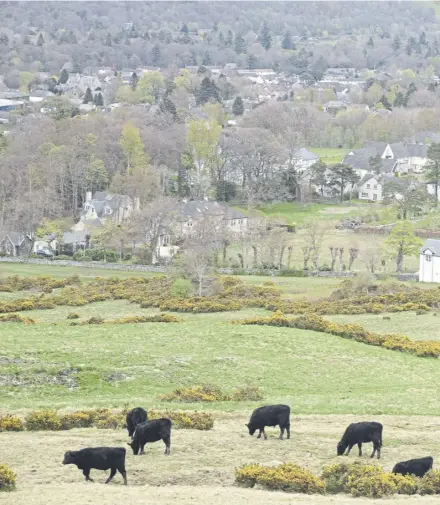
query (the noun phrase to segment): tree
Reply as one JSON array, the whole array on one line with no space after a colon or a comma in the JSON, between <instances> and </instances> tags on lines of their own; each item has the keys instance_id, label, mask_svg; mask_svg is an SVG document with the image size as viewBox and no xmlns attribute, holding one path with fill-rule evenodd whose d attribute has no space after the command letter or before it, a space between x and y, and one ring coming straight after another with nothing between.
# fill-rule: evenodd
<instances>
[{"instance_id":1,"label":"tree","mask_svg":"<svg viewBox=\"0 0 440 505\"><path fill-rule=\"evenodd\" d=\"M397 34L393 40L392 47L392 49L396 52L400 49L401 45L401 40L399 36Z\"/></svg>"},{"instance_id":2,"label":"tree","mask_svg":"<svg viewBox=\"0 0 440 505\"><path fill-rule=\"evenodd\" d=\"M172 100L165 96L160 104L159 108L162 113L166 113L171 115L174 121L178 120L177 109L175 105L172 101Z\"/></svg>"},{"instance_id":3,"label":"tree","mask_svg":"<svg viewBox=\"0 0 440 505\"><path fill-rule=\"evenodd\" d=\"M211 65L212 64L212 60L211 55L209 52L210 51L205 51L203 57L202 61L202 65L207 66Z\"/></svg>"},{"instance_id":4,"label":"tree","mask_svg":"<svg viewBox=\"0 0 440 505\"><path fill-rule=\"evenodd\" d=\"M152 49L152 63L155 67L156 66L160 65L161 61L161 53L160 46L157 44L155 44Z\"/></svg>"},{"instance_id":5,"label":"tree","mask_svg":"<svg viewBox=\"0 0 440 505\"><path fill-rule=\"evenodd\" d=\"M209 79L209 77L204 77L201 82L200 87L197 93L196 98L198 104L204 104L211 101L217 102L221 102L219 91L218 87L216 85L213 80Z\"/></svg>"},{"instance_id":6,"label":"tree","mask_svg":"<svg viewBox=\"0 0 440 505\"><path fill-rule=\"evenodd\" d=\"M198 244L194 244L187 249L183 258L184 270L187 276L196 281L198 285L198 296L204 296L205 292L207 279L214 269L214 250L211 244L206 244L200 243Z\"/></svg>"},{"instance_id":7,"label":"tree","mask_svg":"<svg viewBox=\"0 0 440 505\"><path fill-rule=\"evenodd\" d=\"M104 102L103 97L101 93L102 92L100 92L96 94L94 98L94 104L98 107L102 107L104 106Z\"/></svg>"},{"instance_id":8,"label":"tree","mask_svg":"<svg viewBox=\"0 0 440 505\"><path fill-rule=\"evenodd\" d=\"M428 182L434 184L435 192L435 205L438 206L439 196L440 174L440 143L434 143L429 146L427 154L429 162L425 168L425 177Z\"/></svg>"},{"instance_id":9,"label":"tree","mask_svg":"<svg viewBox=\"0 0 440 505\"><path fill-rule=\"evenodd\" d=\"M243 101L241 97L237 96L234 100L232 107L232 112L235 116L239 116L243 115L244 111L244 105Z\"/></svg>"},{"instance_id":10,"label":"tree","mask_svg":"<svg viewBox=\"0 0 440 505\"><path fill-rule=\"evenodd\" d=\"M270 49L272 42L272 38L270 32L270 31L266 22L264 22L257 40L259 41L262 46L266 51Z\"/></svg>"},{"instance_id":11,"label":"tree","mask_svg":"<svg viewBox=\"0 0 440 505\"><path fill-rule=\"evenodd\" d=\"M139 78L136 73L137 72L133 72L130 79L130 88L131 86L132 90L136 90L139 79Z\"/></svg>"},{"instance_id":12,"label":"tree","mask_svg":"<svg viewBox=\"0 0 440 505\"><path fill-rule=\"evenodd\" d=\"M0 45L8 46L9 44L9 38L5 33L1 33L0 36Z\"/></svg>"},{"instance_id":13,"label":"tree","mask_svg":"<svg viewBox=\"0 0 440 505\"><path fill-rule=\"evenodd\" d=\"M367 45L368 47L373 48L374 46L374 42L371 36L370 37L367 43Z\"/></svg>"},{"instance_id":14,"label":"tree","mask_svg":"<svg viewBox=\"0 0 440 505\"><path fill-rule=\"evenodd\" d=\"M320 194L324 197L324 190L328 185L327 171L328 171L327 165L321 160L316 161L310 168L310 185L313 185L317 187Z\"/></svg>"},{"instance_id":15,"label":"tree","mask_svg":"<svg viewBox=\"0 0 440 505\"><path fill-rule=\"evenodd\" d=\"M94 99L93 95L90 88L88 87L87 87L85 95L83 101L84 104L87 104L91 102L93 103Z\"/></svg>"},{"instance_id":16,"label":"tree","mask_svg":"<svg viewBox=\"0 0 440 505\"><path fill-rule=\"evenodd\" d=\"M343 202L344 197L344 193L346 189L349 185L353 186L359 179L359 177L351 166L340 163L333 166L329 167L330 173L330 184L336 187L338 191L340 197L340 201Z\"/></svg>"},{"instance_id":17,"label":"tree","mask_svg":"<svg viewBox=\"0 0 440 505\"><path fill-rule=\"evenodd\" d=\"M385 245L390 252L395 255L396 267L396 272L402 272L403 261L405 256L417 255L422 244L422 240L418 237L415 236L413 227L411 223L405 221L394 226L390 234L385 241Z\"/></svg>"},{"instance_id":18,"label":"tree","mask_svg":"<svg viewBox=\"0 0 440 505\"><path fill-rule=\"evenodd\" d=\"M282 43L282 48L285 50L290 50L294 48L294 45L292 41L290 32L286 32L283 38Z\"/></svg>"},{"instance_id":19,"label":"tree","mask_svg":"<svg viewBox=\"0 0 440 505\"><path fill-rule=\"evenodd\" d=\"M369 166L370 170L376 174L380 174L382 169L382 159L380 155L375 155L377 156L371 156L369 159Z\"/></svg>"},{"instance_id":20,"label":"tree","mask_svg":"<svg viewBox=\"0 0 440 505\"><path fill-rule=\"evenodd\" d=\"M319 265L318 263L324 238L326 231L326 227L315 221L308 224L305 228L305 237L307 244L302 248L304 259L304 269L307 269L307 264L309 259L311 259L315 270L319 270Z\"/></svg>"},{"instance_id":21,"label":"tree","mask_svg":"<svg viewBox=\"0 0 440 505\"><path fill-rule=\"evenodd\" d=\"M126 169L127 173L131 173L134 169L143 169L147 164L147 158L144 150L144 146L139 133L139 129L131 123L127 123L123 128L120 143L122 149L126 159Z\"/></svg>"},{"instance_id":22,"label":"tree","mask_svg":"<svg viewBox=\"0 0 440 505\"><path fill-rule=\"evenodd\" d=\"M106 255L111 244L117 236L119 231L119 227L116 223L111 220L106 220L102 227L96 229L92 234L90 242L92 246L103 252L103 257L105 263L106 260Z\"/></svg>"},{"instance_id":23,"label":"tree","mask_svg":"<svg viewBox=\"0 0 440 505\"><path fill-rule=\"evenodd\" d=\"M247 45L242 35L238 34L235 39L235 52L238 54L245 54L247 51Z\"/></svg>"},{"instance_id":24,"label":"tree","mask_svg":"<svg viewBox=\"0 0 440 505\"><path fill-rule=\"evenodd\" d=\"M181 31L180 29L181 33L188 34L189 32L189 31L188 27L186 23L184 23L183 25L182 23Z\"/></svg>"},{"instance_id":25,"label":"tree","mask_svg":"<svg viewBox=\"0 0 440 505\"><path fill-rule=\"evenodd\" d=\"M158 71L151 71L143 74L139 80L136 89L139 94L141 102L156 103L159 99L165 89L165 80L162 74Z\"/></svg>"},{"instance_id":26,"label":"tree","mask_svg":"<svg viewBox=\"0 0 440 505\"><path fill-rule=\"evenodd\" d=\"M430 203L430 199L425 189L422 188L417 185L416 181L409 179L405 179L393 178L383 184L383 191L384 201L389 204L395 204L397 209L397 217L405 220L410 216L415 216L420 215L425 207Z\"/></svg>"},{"instance_id":27,"label":"tree","mask_svg":"<svg viewBox=\"0 0 440 505\"><path fill-rule=\"evenodd\" d=\"M67 70L65 69L64 68L61 72L59 82L61 84L66 84L69 78L69 74Z\"/></svg>"},{"instance_id":28,"label":"tree","mask_svg":"<svg viewBox=\"0 0 440 505\"><path fill-rule=\"evenodd\" d=\"M37 46L41 47L45 43L42 33L40 33L37 41Z\"/></svg>"}]
</instances>

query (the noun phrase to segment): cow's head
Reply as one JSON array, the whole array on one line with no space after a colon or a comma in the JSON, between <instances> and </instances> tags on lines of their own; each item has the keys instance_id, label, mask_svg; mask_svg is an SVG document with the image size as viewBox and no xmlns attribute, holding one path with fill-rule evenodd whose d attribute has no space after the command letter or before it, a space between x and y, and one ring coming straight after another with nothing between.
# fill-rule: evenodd
<instances>
[{"instance_id":1,"label":"cow's head","mask_svg":"<svg viewBox=\"0 0 440 505\"><path fill-rule=\"evenodd\" d=\"M253 425L248 424L244 425L248 428L249 432L249 433L251 436L255 433L256 429Z\"/></svg>"},{"instance_id":2,"label":"cow's head","mask_svg":"<svg viewBox=\"0 0 440 505\"><path fill-rule=\"evenodd\" d=\"M74 464L75 462L75 453L72 451L68 451L64 454L64 458L62 464Z\"/></svg>"},{"instance_id":3,"label":"cow's head","mask_svg":"<svg viewBox=\"0 0 440 505\"><path fill-rule=\"evenodd\" d=\"M127 442L127 443L132 449L134 455L137 455L139 451L139 444L137 440L135 439L131 440L133 441Z\"/></svg>"},{"instance_id":4,"label":"cow's head","mask_svg":"<svg viewBox=\"0 0 440 505\"><path fill-rule=\"evenodd\" d=\"M337 447L337 454L338 456L342 456L344 453L348 445L348 444L341 440L338 444Z\"/></svg>"}]
</instances>

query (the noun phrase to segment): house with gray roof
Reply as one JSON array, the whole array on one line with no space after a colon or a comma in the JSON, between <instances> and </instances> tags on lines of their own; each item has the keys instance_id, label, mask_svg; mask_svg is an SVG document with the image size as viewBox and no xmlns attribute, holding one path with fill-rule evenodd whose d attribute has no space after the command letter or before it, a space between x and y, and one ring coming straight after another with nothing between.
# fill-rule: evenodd
<instances>
[{"instance_id":1,"label":"house with gray roof","mask_svg":"<svg viewBox=\"0 0 440 505\"><path fill-rule=\"evenodd\" d=\"M427 239L420 250L419 261L419 282L435 282L440 283L440 240L436 239Z\"/></svg>"},{"instance_id":2,"label":"house with gray roof","mask_svg":"<svg viewBox=\"0 0 440 505\"><path fill-rule=\"evenodd\" d=\"M31 236L18 232L13 231L4 235L0 241L0 252L8 256L14 257L27 255L32 246L32 241Z\"/></svg>"}]
</instances>

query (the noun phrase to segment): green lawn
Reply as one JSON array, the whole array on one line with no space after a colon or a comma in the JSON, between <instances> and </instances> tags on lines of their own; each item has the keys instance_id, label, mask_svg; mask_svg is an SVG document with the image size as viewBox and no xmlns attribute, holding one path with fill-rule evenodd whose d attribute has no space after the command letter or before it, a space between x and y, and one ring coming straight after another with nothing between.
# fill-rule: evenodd
<instances>
[{"instance_id":1,"label":"green lawn","mask_svg":"<svg viewBox=\"0 0 440 505\"><path fill-rule=\"evenodd\" d=\"M341 162L345 156L350 150L349 149L331 148L319 148L311 147L307 149L318 156L319 156L322 161L328 165L336 164Z\"/></svg>"}]
</instances>

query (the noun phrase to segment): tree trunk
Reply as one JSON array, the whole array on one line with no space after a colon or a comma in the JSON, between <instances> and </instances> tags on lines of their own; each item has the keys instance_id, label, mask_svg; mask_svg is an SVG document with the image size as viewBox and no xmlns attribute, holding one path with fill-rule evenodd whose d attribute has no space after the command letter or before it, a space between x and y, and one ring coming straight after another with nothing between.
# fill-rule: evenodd
<instances>
[{"instance_id":1,"label":"tree trunk","mask_svg":"<svg viewBox=\"0 0 440 505\"><path fill-rule=\"evenodd\" d=\"M293 246L288 246L288 250L287 267L289 271L291 268L291 259L293 250Z\"/></svg>"},{"instance_id":2,"label":"tree trunk","mask_svg":"<svg viewBox=\"0 0 440 505\"><path fill-rule=\"evenodd\" d=\"M435 183L435 200L436 198L435 206L438 206L438 186L439 188L438 180L436 180Z\"/></svg>"},{"instance_id":3,"label":"tree trunk","mask_svg":"<svg viewBox=\"0 0 440 505\"><path fill-rule=\"evenodd\" d=\"M253 255L253 267L256 268L258 264L258 249L256 245L252 245Z\"/></svg>"},{"instance_id":4,"label":"tree trunk","mask_svg":"<svg viewBox=\"0 0 440 505\"><path fill-rule=\"evenodd\" d=\"M198 285L199 283L198 289L198 293L199 297L202 297L203 295L203 275L199 275L198 278Z\"/></svg>"},{"instance_id":5,"label":"tree trunk","mask_svg":"<svg viewBox=\"0 0 440 505\"><path fill-rule=\"evenodd\" d=\"M331 257L331 270L333 273L335 265L337 256L337 249L332 246L330 246L329 249L330 249Z\"/></svg>"},{"instance_id":6,"label":"tree trunk","mask_svg":"<svg viewBox=\"0 0 440 505\"><path fill-rule=\"evenodd\" d=\"M396 259L396 272L398 272L398 273L402 272L403 258L404 257L402 248L399 248L398 253Z\"/></svg>"},{"instance_id":7,"label":"tree trunk","mask_svg":"<svg viewBox=\"0 0 440 505\"><path fill-rule=\"evenodd\" d=\"M240 253L238 253L238 255L240 262L241 268L244 269L244 259L242 254Z\"/></svg>"},{"instance_id":8,"label":"tree trunk","mask_svg":"<svg viewBox=\"0 0 440 505\"><path fill-rule=\"evenodd\" d=\"M285 246L281 246L279 257L279 271L281 271L282 270L283 260L285 250Z\"/></svg>"}]
</instances>

